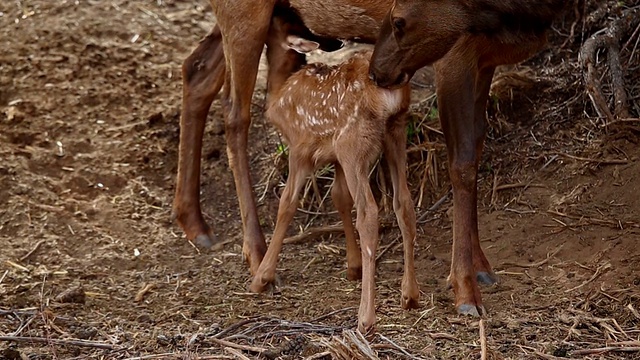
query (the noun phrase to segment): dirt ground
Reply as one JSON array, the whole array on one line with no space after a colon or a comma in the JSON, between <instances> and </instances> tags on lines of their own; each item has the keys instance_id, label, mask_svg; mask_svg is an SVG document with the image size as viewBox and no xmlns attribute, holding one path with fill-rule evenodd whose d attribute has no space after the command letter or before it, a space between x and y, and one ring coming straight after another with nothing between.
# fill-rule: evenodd
<instances>
[{"instance_id":1,"label":"dirt ground","mask_svg":"<svg viewBox=\"0 0 640 360\"><path fill-rule=\"evenodd\" d=\"M345 244L341 234L327 235L284 246L278 271L282 282L274 293L256 295L248 292L249 272L241 257L241 225L233 181L226 157L224 133L217 101L213 106L206 130L202 182L203 212L219 237L229 242L221 252L200 251L191 245L170 218L176 170L181 92L180 64L215 22L206 1L91 1L17 0L0 3L0 319L0 359L242 358L256 356L256 350L277 349L306 334L303 357L337 349L341 340L349 347L349 330L355 328L361 285L345 279ZM540 64L559 64L576 53L546 51L524 65L508 68L496 78L490 111L490 130L479 176L479 222L482 244L501 281L481 290L489 315L482 321L456 316L446 281L450 263L451 231L449 185L443 141L429 95L434 90L428 70L417 76L414 112L409 153L412 191L421 217L416 264L422 295L422 309L404 312L399 306L402 253L398 229L392 224L382 230L377 273L378 334L367 342L380 358L479 359L484 342L490 359L561 358L619 359L640 357L640 154L637 122L604 128L586 114L592 111L583 99L583 88ZM265 234L273 230L278 198L285 174L277 135L262 117L263 92L257 91L250 137L253 177ZM293 236L303 227L333 224L339 219L331 205L307 200L296 218ZM331 182L319 175L320 192L325 193ZM444 202L432 212L426 210L444 196Z\"/></svg>"}]
</instances>

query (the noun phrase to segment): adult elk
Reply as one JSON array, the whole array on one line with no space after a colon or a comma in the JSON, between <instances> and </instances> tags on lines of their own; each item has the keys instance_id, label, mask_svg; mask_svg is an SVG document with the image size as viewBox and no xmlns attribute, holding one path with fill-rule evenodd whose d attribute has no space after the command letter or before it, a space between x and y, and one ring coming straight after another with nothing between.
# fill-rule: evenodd
<instances>
[{"instance_id":1,"label":"adult elk","mask_svg":"<svg viewBox=\"0 0 640 360\"><path fill-rule=\"evenodd\" d=\"M328 38L352 39L373 44L381 33L381 40L375 52L371 72L379 85L394 87L406 82L419 67L433 63L437 73L437 93L441 121L447 144L449 159L449 169L454 191L454 242L450 278L455 294L455 306L460 313L478 315L485 313L477 282L493 283L495 279L491 267L480 246L478 237L476 176L486 128L485 109L495 66L523 61L539 50L545 42L545 31L565 1L557 0L397 0L288 0L210 0L218 23L209 34L183 63L183 97L178 175L173 213L189 239L206 246L219 246L201 213L199 195L201 150L204 125L209 107L223 85L222 99L229 163L234 175L243 225L243 252L248 262L251 274L255 274L266 251L266 244L259 223L249 172L247 145L251 100L262 50L267 40L272 16L276 7L291 9L312 32ZM289 76L279 71L291 57L273 58L267 56L269 63L268 81Z\"/></svg>"}]
</instances>

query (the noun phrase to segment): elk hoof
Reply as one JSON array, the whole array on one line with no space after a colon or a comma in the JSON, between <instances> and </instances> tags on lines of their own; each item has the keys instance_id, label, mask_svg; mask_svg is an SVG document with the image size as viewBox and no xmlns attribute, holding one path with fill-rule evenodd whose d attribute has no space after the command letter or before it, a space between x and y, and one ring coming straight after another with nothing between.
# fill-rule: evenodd
<instances>
[{"instance_id":1,"label":"elk hoof","mask_svg":"<svg viewBox=\"0 0 640 360\"><path fill-rule=\"evenodd\" d=\"M419 304L419 296L417 297L408 296L406 295L402 295L401 302L401 307L406 310L413 309L417 309L420 307Z\"/></svg>"},{"instance_id":2,"label":"elk hoof","mask_svg":"<svg viewBox=\"0 0 640 360\"><path fill-rule=\"evenodd\" d=\"M355 268L347 268L347 272L346 276L348 280L353 281L358 281L362 279L362 267L357 267Z\"/></svg>"},{"instance_id":3,"label":"elk hoof","mask_svg":"<svg viewBox=\"0 0 640 360\"><path fill-rule=\"evenodd\" d=\"M216 251L221 250L223 247L223 243L219 241L218 240L213 234L200 234L195 238L194 243L198 246Z\"/></svg>"},{"instance_id":4,"label":"elk hoof","mask_svg":"<svg viewBox=\"0 0 640 360\"><path fill-rule=\"evenodd\" d=\"M498 278L494 273L484 272L480 271L482 272L477 272L476 277L477 282L481 284L488 285L492 285L497 283L498 282Z\"/></svg>"},{"instance_id":5,"label":"elk hoof","mask_svg":"<svg viewBox=\"0 0 640 360\"><path fill-rule=\"evenodd\" d=\"M485 306L479 305L462 304L457 307L457 312L462 315L468 315L474 317L479 317L483 315L486 315L486 311L484 307Z\"/></svg>"},{"instance_id":6,"label":"elk hoof","mask_svg":"<svg viewBox=\"0 0 640 360\"><path fill-rule=\"evenodd\" d=\"M364 338L371 338L372 336L376 331L375 327L375 323L361 322L359 320L358 327L358 331L366 337Z\"/></svg>"},{"instance_id":7,"label":"elk hoof","mask_svg":"<svg viewBox=\"0 0 640 360\"><path fill-rule=\"evenodd\" d=\"M266 293L264 292L274 293L277 286L279 286L281 282L279 277L275 275L275 278L271 280L264 277L259 276L255 276L252 282L249 287L249 291L256 293Z\"/></svg>"}]
</instances>

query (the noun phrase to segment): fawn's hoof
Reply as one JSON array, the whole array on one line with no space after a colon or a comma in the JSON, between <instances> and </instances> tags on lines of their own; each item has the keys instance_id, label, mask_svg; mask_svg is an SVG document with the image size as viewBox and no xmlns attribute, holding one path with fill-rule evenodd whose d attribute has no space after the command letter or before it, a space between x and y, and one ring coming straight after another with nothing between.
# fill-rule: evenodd
<instances>
[{"instance_id":1,"label":"fawn's hoof","mask_svg":"<svg viewBox=\"0 0 640 360\"><path fill-rule=\"evenodd\" d=\"M362 279L362 267L358 267L356 268L347 268L347 272L346 276L348 280L353 281L358 281Z\"/></svg>"}]
</instances>

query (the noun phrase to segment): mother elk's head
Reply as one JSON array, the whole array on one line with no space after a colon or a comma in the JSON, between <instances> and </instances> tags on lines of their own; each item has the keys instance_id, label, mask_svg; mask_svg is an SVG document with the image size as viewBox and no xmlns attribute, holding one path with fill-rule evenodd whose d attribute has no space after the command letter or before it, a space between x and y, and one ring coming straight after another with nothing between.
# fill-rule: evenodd
<instances>
[{"instance_id":1,"label":"mother elk's head","mask_svg":"<svg viewBox=\"0 0 640 360\"><path fill-rule=\"evenodd\" d=\"M405 85L419 68L429 65L445 56L468 27L468 11L461 0L396 0L391 10L382 23L381 30L371 61L369 72L372 80L381 87L394 88Z\"/></svg>"}]
</instances>

